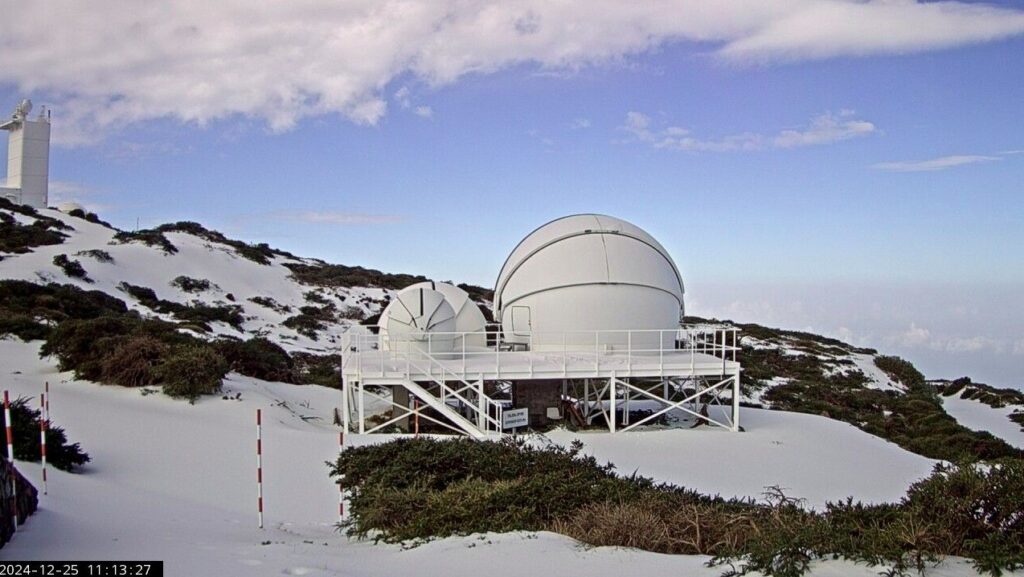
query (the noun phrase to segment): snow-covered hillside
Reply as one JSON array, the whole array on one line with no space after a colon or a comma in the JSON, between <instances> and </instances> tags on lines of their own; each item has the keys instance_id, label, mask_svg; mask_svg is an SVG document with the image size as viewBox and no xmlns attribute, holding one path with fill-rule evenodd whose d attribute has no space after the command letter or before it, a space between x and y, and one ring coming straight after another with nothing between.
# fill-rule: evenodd
<instances>
[{"instance_id":1,"label":"snow-covered hillside","mask_svg":"<svg viewBox=\"0 0 1024 577\"><path fill-rule=\"evenodd\" d=\"M40 508L0 555L20 559L165 559L168 575L515 575L544 572L572 575L675 574L720 575L722 568L704 568L704 557L673 556L606 548L586 551L569 538L549 533L486 535L446 539L413 548L350 541L336 532L338 493L324 463L336 456L338 427L332 424L342 399L337 389L263 381L232 372L223 381L223 395L203 396L193 405L169 399L154 388L123 388L74 379L73 372L59 372L56 357L39 358L41 342L0 337L0 377L14 396L37 397L46 381L51 384L52 419L93 457L80 475L50 471L50 494L41 499ZM46 209L34 216L0 208L0 225L47 229L46 241L0 255L0 279L67 284L112 295L143 316L178 322L172 331L183 330L201 338L264 336L292 353L337 354L339 336L361 319L379 312L393 292L380 283L316 282L321 276L296 274L303 266L318 270L325 264L263 247L249 247L193 225L166 228L161 234L126 234L89 220ZM534 443L584 443L584 451L628 474L633 472L707 493L758 499L772 485L814 507L849 497L867 502L893 501L937 462L865 432L864 412L849 416L810 404L804 414L744 407L740 435L709 427L685 430L660 427L619 435L558 429L534 438ZM871 404L904 396L911 388L877 366L878 353L817 336L743 324L744 400L767 408L780 408L771 391L826 382L838 390L870 393L872 417L882 422L892 416L889 405ZM256 529L254 411L264 410L264 464L268 528ZM240 322L189 323L163 303L238 310ZM966 426L1013 436L991 423L991 412L975 420L966 399L946 399L946 408ZM814 575L876 575L879 569L832 560L814 565ZM934 574L973 575L965 561L943 561ZM19 468L39 486L39 464L18 462ZM349 435L351 445L381 442L393 437ZM295 323L303 315L324 322Z\"/></svg>"},{"instance_id":2,"label":"snow-covered hillside","mask_svg":"<svg viewBox=\"0 0 1024 577\"><path fill-rule=\"evenodd\" d=\"M40 509L2 552L6 558L164 559L168 575L480 575L520 575L526 566L572 575L673 574L719 575L722 570L703 567L704 557L674 556L606 548L587 551L571 540L551 533L471 536L447 539L412 549L352 541L335 532L338 493L323 464L337 452L337 428L331 425L330 413L341 403L337 390L272 383L231 375L224 386L229 399L206 397L193 406L133 390L75 381L38 356L38 344L0 340L3 379L14 395L36 395L43 381L51 382L53 418L88 449L94 462L78 475L50 471L50 494L41 500ZM790 495L807 497L812 505L852 495L870 501L897 499L911 482L928 474L933 463L846 425L820 417L774 411L748 410L749 433L741 434L710 428L615 435L556 431L548 439L562 444L581 437L589 453L618 464L620 472L648 474L707 492L759 498L766 485L781 485ZM256 529L254 409L264 410L264 461L267 529ZM876 569L844 562L818 563L816 575L874 575ZM950 575L973 574L963 561L949 560L940 569ZM19 468L38 484L39 464L19 462ZM352 444L385 441L387 436L351 437Z\"/></svg>"},{"instance_id":3,"label":"snow-covered hillside","mask_svg":"<svg viewBox=\"0 0 1024 577\"><path fill-rule=\"evenodd\" d=\"M71 229L61 231L68 237L60 244L37 246L25 254L6 255L0 262L0 279L15 279L41 283L53 282L74 285L86 290L100 290L126 302L128 306L144 315L170 319L171 315L158 313L125 291L125 284L152 289L160 299L177 303L240 307L244 322L237 328L222 322L211 323L212 334L241 337L264 336L290 351L335 352L337 336L348 328L354 320L378 313L387 292L384 288L312 286L298 282L286 264L318 265L320 261L273 254L265 265L244 257L234 247L184 232L163 233L176 252L169 252L156 245L148 245L139 240L125 242L115 239L117 231L102 225L44 208L39 214L59 221ZM301 307L333 307L335 321L309 334L283 325L286 319L299 314ZM53 262L59 254L78 262L86 272L86 278L70 276ZM182 276L211 283L208 289L187 291L174 284L174 280ZM32 224L37 218L2 210L22 224Z\"/></svg>"}]
</instances>

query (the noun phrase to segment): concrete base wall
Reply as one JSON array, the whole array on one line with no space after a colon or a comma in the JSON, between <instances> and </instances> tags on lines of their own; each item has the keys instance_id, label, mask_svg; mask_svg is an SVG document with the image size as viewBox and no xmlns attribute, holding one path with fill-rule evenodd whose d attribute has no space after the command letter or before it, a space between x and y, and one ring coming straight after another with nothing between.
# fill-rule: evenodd
<instances>
[{"instance_id":1,"label":"concrete base wall","mask_svg":"<svg viewBox=\"0 0 1024 577\"><path fill-rule=\"evenodd\" d=\"M514 408L528 408L529 412L530 426L540 428L549 426L557 422L547 417L548 408L556 408L561 415L561 405L562 379L515 381L512 385L512 396Z\"/></svg>"}]
</instances>

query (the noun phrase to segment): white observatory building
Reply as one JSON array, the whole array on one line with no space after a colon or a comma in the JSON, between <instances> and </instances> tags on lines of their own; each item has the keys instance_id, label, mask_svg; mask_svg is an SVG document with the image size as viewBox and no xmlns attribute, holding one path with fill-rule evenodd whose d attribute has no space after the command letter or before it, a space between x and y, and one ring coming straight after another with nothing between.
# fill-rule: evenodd
<instances>
[{"instance_id":1,"label":"white observatory building","mask_svg":"<svg viewBox=\"0 0 1024 577\"><path fill-rule=\"evenodd\" d=\"M564 217L545 224L523 239L510 255L499 273L494 293L495 318L499 320L506 342L532 345L533 350L560 349L563 344L574 348L594 344L587 331L622 331L608 336L601 344L608 349L626 347L629 330L677 328L684 311L682 279L673 260L661 244L637 226L611 216L585 214ZM635 347L656 347L661 336L671 339L674 335L653 333L633 335ZM562 335L567 333L569 342L562 343Z\"/></svg>"},{"instance_id":2,"label":"white observatory building","mask_svg":"<svg viewBox=\"0 0 1024 577\"><path fill-rule=\"evenodd\" d=\"M0 182L0 196L16 204L24 204L36 208L46 208L48 204L48 181L50 134L50 112L43 106L35 120L29 117L32 110L32 102L26 99L19 104L9 120L0 121L0 129L9 131L6 182Z\"/></svg>"},{"instance_id":3,"label":"white observatory building","mask_svg":"<svg viewBox=\"0 0 1024 577\"><path fill-rule=\"evenodd\" d=\"M605 425L612 431L690 421L739 430L739 374L737 331L732 327L683 325L684 284L672 256L653 236L629 222L606 215L582 214L556 219L534 230L514 248L498 274L493 296L495 325L487 326L483 312L464 290L445 283L423 282L401 289L381 314L376 333L352 329L343 337L343 427L361 433L411 429L409 423L481 437L521 426L544 426L561 421L580 427Z\"/></svg>"}]
</instances>

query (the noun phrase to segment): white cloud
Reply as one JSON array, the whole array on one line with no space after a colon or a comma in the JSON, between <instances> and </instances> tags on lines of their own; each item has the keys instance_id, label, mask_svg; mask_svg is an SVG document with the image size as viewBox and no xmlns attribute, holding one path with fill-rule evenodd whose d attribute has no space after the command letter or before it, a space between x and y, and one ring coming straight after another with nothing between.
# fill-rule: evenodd
<instances>
[{"instance_id":1,"label":"white cloud","mask_svg":"<svg viewBox=\"0 0 1024 577\"><path fill-rule=\"evenodd\" d=\"M787 148L825 144L871 134L876 131L876 127L870 122L851 118L855 113L851 110L842 110L839 115L826 113L813 118L809 126L802 130L784 130L772 140L775 147Z\"/></svg>"},{"instance_id":2,"label":"white cloud","mask_svg":"<svg viewBox=\"0 0 1024 577\"><path fill-rule=\"evenodd\" d=\"M917 52L991 41L1024 33L1024 10L955 1L919 2L912 0L662 0L629 3L618 0L546 1L377 0L266 2L231 0L201 3L55 0L19 3L11 17L0 19L0 82L27 94L45 97L55 108L55 121L64 125L54 136L66 145L86 142L127 123L163 117L202 124L232 116L261 119L272 131L288 130L305 117L338 113L359 124L374 124L388 112L386 90L398 77L436 87L470 74L484 74L525 63L544 71L565 71L622 60L669 43L688 42L728 62L742 63ZM815 136L796 131L791 140L797 144ZM744 146L742 140L713 146Z\"/></svg>"},{"instance_id":3,"label":"white cloud","mask_svg":"<svg viewBox=\"0 0 1024 577\"><path fill-rule=\"evenodd\" d=\"M407 86L403 86L394 93L393 98L399 105L402 109L407 109L412 105L410 91Z\"/></svg>"},{"instance_id":4,"label":"white cloud","mask_svg":"<svg viewBox=\"0 0 1024 577\"><path fill-rule=\"evenodd\" d=\"M903 161L879 163L872 165L874 169L893 172L912 172L935 171L966 165L991 162L1001 160L1000 156L972 155L952 155L932 159L917 161Z\"/></svg>"},{"instance_id":5,"label":"white cloud","mask_svg":"<svg viewBox=\"0 0 1024 577\"><path fill-rule=\"evenodd\" d=\"M660 129L652 129L650 118L642 113L633 111L627 113L625 124L620 128L639 140L660 148L698 152L728 152L761 150L771 148L790 148L828 144L875 133L877 129L873 123L853 118L854 111L844 110L837 115L827 112L812 118L807 126L798 130L786 129L771 137L753 132L747 132L718 138L706 139L695 137L686 127L670 126Z\"/></svg>"},{"instance_id":6,"label":"white cloud","mask_svg":"<svg viewBox=\"0 0 1024 577\"><path fill-rule=\"evenodd\" d=\"M429 106L417 106L414 110L415 114L423 118L431 118L433 115L433 109Z\"/></svg>"},{"instance_id":7,"label":"white cloud","mask_svg":"<svg viewBox=\"0 0 1024 577\"><path fill-rule=\"evenodd\" d=\"M591 120L587 118L575 118L570 124L570 128L574 130L578 130L590 128L592 124Z\"/></svg>"},{"instance_id":8,"label":"white cloud","mask_svg":"<svg viewBox=\"0 0 1024 577\"><path fill-rule=\"evenodd\" d=\"M896 340L900 345L908 347L914 347L926 345L931 341L931 334L929 330L925 328L917 326L916 323L912 323L910 327L904 332L898 336Z\"/></svg>"},{"instance_id":9,"label":"white cloud","mask_svg":"<svg viewBox=\"0 0 1024 577\"><path fill-rule=\"evenodd\" d=\"M1021 339L1014 342L1013 347L1013 355L1024 355L1024 339Z\"/></svg>"},{"instance_id":10,"label":"white cloud","mask_svg":"<svg viewBox=\"0 0 1024 577\"><path fill-rule=\"evenodd\" d=\"M1007 340L981 335L970 336L966 337L958 336L938 335L927 329L919 326L915 323L911 323L910 328L883 340L888 344L914 349L928 349L934 351L950 353L973 353L984 351L1003 354L1009 345L1016 350L1016 345L1008 342Z\"/></svg>"}]
</instances>

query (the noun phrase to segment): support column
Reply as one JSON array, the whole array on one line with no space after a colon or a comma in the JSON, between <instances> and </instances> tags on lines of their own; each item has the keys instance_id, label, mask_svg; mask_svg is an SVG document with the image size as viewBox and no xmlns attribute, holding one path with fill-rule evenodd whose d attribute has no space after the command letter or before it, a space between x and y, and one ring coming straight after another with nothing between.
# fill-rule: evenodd
<instances>
[{"instance_id":1,"label":"support column","mask_svg":"<svg viewBox=\"0 0 1024 577\"><path fill-rule=\"evenodd\" d=\"M740 391L740 376L738 371L733 378L733 387L732 418L732 426L731 430L735 432L739 431L739 413Z\"/></svg>"},{"instance_id":2,"label":"support column","mask_svg":"<svg viewBox=\"0 0 1024 577\"><path fill-rule=\"evenodd\" d=\"M351 384L347 378L343 375L342 378L342 426L344 432L349 432L349 418L350 420L348 397L350 393L350 388Z\"/></svg>"}]
</instances>

